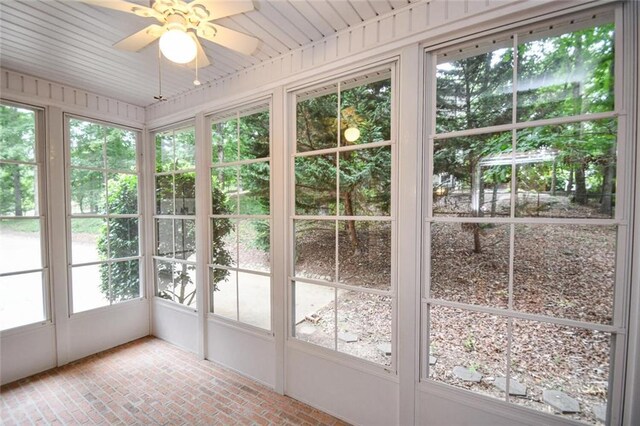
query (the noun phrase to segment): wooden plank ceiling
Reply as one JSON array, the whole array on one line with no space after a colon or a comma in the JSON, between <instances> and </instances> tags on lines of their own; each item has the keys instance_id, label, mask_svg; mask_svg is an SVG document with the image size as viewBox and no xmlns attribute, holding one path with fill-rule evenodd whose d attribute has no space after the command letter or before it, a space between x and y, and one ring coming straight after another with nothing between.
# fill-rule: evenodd
<instances>
[{"instance_id":1,"label":"wooden plank ceiling","mask_svg":"<svg viewBox=\"0 0 640 426\"><path fill-rule=\"evenodd\" d=\"M76 1L62 0L0 0L0 67L29 74L122 100L140 106L146 106L155 102L153 97L158 94L158 46L156 41L137 53L119 51L112 47L119 40L157 21ZM215 23L259 38L261 42L256 52L250 57L206 41L201 42L213 65L199 69L199 80L205 83L230 75L261 62L284 54L347 28L422 0L254 0L255 10L250 12L219 19ZM194 70L163 61L162 94L168 97L193 89ZM128 0L131 2L148 5L146 0Z\"/></svg>"}]
</instances>

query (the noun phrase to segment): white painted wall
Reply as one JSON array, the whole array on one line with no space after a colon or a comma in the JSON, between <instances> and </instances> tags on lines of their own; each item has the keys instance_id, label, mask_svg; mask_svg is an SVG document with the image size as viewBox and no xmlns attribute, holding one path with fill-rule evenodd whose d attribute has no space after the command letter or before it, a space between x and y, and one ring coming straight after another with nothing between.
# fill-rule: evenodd
<instances>
[{"instance_id":1,"label":"white painted wall","mask_svg":"<svg viewBox=\"0 0 640 426\"><path fill-rule=\"evenodd\" d=\"M55 330L52 324L34 327L25 330L17 330L13 332L5 332L0 338L0 384L5 384L30 375L52 368L56 366L55 335Z\"/></svg>"},{"instance_id":2,"label":"white painted wall","mask_svg":"<svg viewBox=\"0 0 640 426\"><path fill-rule=\"evenodd\" d=\"M198 353L198 314L192 309L170 302L155 297L152 302L153 310L151 330L153 335L169 342L186 350L194 353ZM147 285L153 286L151 279Z\"/></svg>"}]
</instances>

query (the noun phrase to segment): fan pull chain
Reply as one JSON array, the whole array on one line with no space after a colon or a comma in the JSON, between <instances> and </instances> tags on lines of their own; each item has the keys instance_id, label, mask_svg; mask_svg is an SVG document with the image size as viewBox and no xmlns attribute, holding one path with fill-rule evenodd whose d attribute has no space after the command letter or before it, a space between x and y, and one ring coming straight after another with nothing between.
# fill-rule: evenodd
<instances>
[{"instance_id":1,"label":"fan pull chain","mask_svg":"<svg viewBox=\"0 0 640 426\"><path fill-rule=\"evenodd\" d=\"M162 95L162 65L161 67L162 59L162 55L160 49L158 45L158 67L159 89L159 94L153 98L159 101L164 101L168 100Z\"/></svg>"},{"instance_id":2,"label":"fan pull chain","mask_svg":"<svg viewBox=\"0 0 640 426\"><path fill-rule=\"evenodd\" d=\"M198 78L198 60L199 52L196 53L195 62L195 79L193 82L194 86L198 86L202 84L201 83Z\"/></svg>"}]
</instances>

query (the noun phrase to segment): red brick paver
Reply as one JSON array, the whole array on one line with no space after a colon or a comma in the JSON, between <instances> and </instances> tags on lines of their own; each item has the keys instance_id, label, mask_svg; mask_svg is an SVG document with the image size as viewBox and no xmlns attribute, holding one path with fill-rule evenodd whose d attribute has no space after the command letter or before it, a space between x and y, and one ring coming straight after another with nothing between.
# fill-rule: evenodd
<instances>
[{"instance_id":1,"label":"red brick paver","mask_svg":"<svg viewBox=\"0 0 640 426\"><path fill-rule=\"evenodd\" d=\"M251 380L208 361L199 360L196 356L153 337L147 337L4 386L0 390L0 425L75 425L79 424L122 425L143 424L178 425L346 425L342 421L288 397L282 396Z\"/></svg>"}]
</instances>

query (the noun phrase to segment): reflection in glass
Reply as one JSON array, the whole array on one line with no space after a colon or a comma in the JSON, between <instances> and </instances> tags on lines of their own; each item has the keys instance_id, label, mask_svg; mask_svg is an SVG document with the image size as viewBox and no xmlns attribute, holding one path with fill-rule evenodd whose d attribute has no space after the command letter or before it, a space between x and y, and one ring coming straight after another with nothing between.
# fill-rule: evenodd
<instances>
[{"instance_id":1,"label":"reflection in glass","mask_svg":"<svg viewBox=\"0 0 640 426\"><path fill-rule=\"evenodd\" d=\"M294 337L299 340L305 341L316 345L336 350L335 331L335 309L336 289L328 287L313 284L298 282L292 282L292 293L295 306L295 313L294 317L295 325Z\"/></svg>"},{"instance_id":2,"label":"reflection in glass","mask_svg":"<svg viewBox=\"0 0 640 426\"><path fill-rule=\"evenodd\" d=\"M336 155L324 155L318 156L299 157L295 158L295 192L296 214L303 215L335 215L336 211Z\"/></svg>"},{"instance_id":3,"label":"reflection in glass","mask_svg":"<svg viewBox=\"0 0 640 426\"><path fill-rule=\"evenodd\" d=\"M111 303L116 303L137 298L141 296L140 287L140 263L138 259L128 261L116 262L110 264L111 284ZM106 277L102 274L103 280Z\"/></svg>"},{"instance_id":4,"label":"reflection in glass","mask_svg":"<svg viewBox=\"0 0 640 426\"><path fill-rule=\"evenodd\" d=\"M614 24L612 23L564 34L532 40L530 34L524 34L520 39L526 41L518 46L518 121L528 121L563 116L610 111L614 110Z\"/></svg>"},{"instance_id":5,"label":"reflection in glass","mask_svg":"<svg viewBox=\"0 0 640 426\"><path fill-rule=\"evenodd\" d=\"M514 320L511 353L511 376L527 387L527 398L512 398L511 402L549 413L557 413L551 406L544 402L543 394L545 390L559 390L578 402L580 412L575 414L566 414L562 416L594 424L598 423L593 410L601 405L605 412L608 399L608 388L610 367L611 337L609 333L516 319Z\"/></svg>"},{"instance_id":6,"label":"reflection in glass","mask_svg":"<svg viewBox=\"0 0 640 426\"><path fill-rule=\"evenodd\" d=\"M350 88L341 91L340 101L341 105L341 145L363 144L390 140L391 114L391 79L384 80L352 87L348 81L342 85ZM355 140L349 141L350 137L345 137L344 132L349 128L357 128L360 134Z\"/></svg>"},{"instance_id":7,"label":"reflection in glass","mask_svg":"<svg viewBox=\"0 0 640 426\"><path fill-rule=\"evenodd\" d=\"M367 215L382 216L390 216L391 196L391 146L384 147L340 152L340 191L339 195L340 207L340 214L348 216L363 216Z\"/></svg>"},{"instance_id":8,"label":"reflection in glass","mask_svg":"<svg viewBox=\"0 0 640 426\"><path fill-rule=\"evenodd\" d=\"M182 263L156 260L156 272L157 296L187 306L195 307L197 302L196 297L196 267L193 265Z\"/></svg>"},{"instance_id":9,"label":"reflection in glass","mask_svg":"<svg viewBox=\"0 0 640 426\"><path fill-rule=\"evenodd\" d=\"M85 266L79 266L71 268L72 278L72 299L73 313L81 312L101 307L110 305L110 294L109 281L102 278L101 268L101 264ZM106 276L108 277L108 271Z\"/></svg>"},{"instance_id":10,"label":"reflection in glass","mask_svg":"<svg viewBox=\"0 0 640 426\"><path fill-rule=\"evenodd\" d=\"M495 377L505 377L507 367L506 354L508 342L507 333L507 319L495 315L432 305L429 309L429 377L434 380L489 396L504 399L504 394L493 385Z\"/></svg>"},{"instance_id":11,"label":"reflection in glass","mask_svg":"<svg viewBox=\"0 0 640 426\"><path fill-rule=\"evenodd\" d=\"M240 152L241 160L245 160L263 158L269 157L270 153L270 126L269 111L265 111L250 115L240 117L240 140Z\"/></svg>"},{"instance_id":12,"label":"reflection in glass","mask_svg":"<svg viewBox=\"0 0 640 426\"><path fill-rule=\"evenodd\" d=\"M499 47L495 50L485 53L460 59L448 60L447 55L443 55L441 60L446 61L437 65L436 94L436 128L438 133L478 128L510 123L512 119L512 72L513 48Z\"/></svg>"},{"instance_id":13,"label":"reflection in glass","mask_svg":"<svg viewBox=\"0 0 640 426\"><path fill-rule=\"evenodd\" d=\"M338 334L337 347L338 351L387 366L391 365L392 354L391 345L392 333L391 329L392 319L392 299L388 296L381 296L352 291L338 291Z\"/></svg>"},{"instance_id":14,"label":"reflection in glass","mask_svg":"<svg viewBox=\"0 0 640 426\"><path fill-rule=\"evenodd\" d=\"M108 208L109 214L138 214L138 176L131 174L108 174Z\"/></svg>"},{"instance_id":15,"label":"reflection in glass","mask_svg":"<svg viewBox=\"0 0 640 426\"><path fill-rule=\"evenodd\" d=\"M195 183L195 172L188 173L176 173L174 176L175 200L175 215L194 215L196 206Z\"/></svg>"},{"instance_id":16,"label":"reflection in glass","mask_svg":"<svg viewBox=\"0 0 640 426\"><path fill-rule=\"evenodd\" d=\"M433 214L441 216L497 216L510 215L512 144L511 132L504 132L464 137L435 140L433 160Z\"/></svg>"},{"instance_id":17,"label":"reflection in glass","mask_svg":"<svg viewBox=\"0 0 640 426\"><path fill-rule=\"evenodd\" d=\"M385 290L389 290L391 286L391 223L375 221L338 221L338 237L339 257L338 266L339 282L345 284Z\"/></svg>"},{"instance_id":18,"label":"reflection in glass","mask_svg":"<svg viewBox=\"0 0 640 426\"><path fill-rule=\"evenodd\" d=\"M156 172L166 172L174 170L174 156L173 135L171 131L166 133L161 133L156 135Z\"/></svg>"},{"instance_id":19,"label":"reflection in glass","mask_svg":"<svg viewBox=\"0 0 640 426\"><path fill-rule=\"evenodd\" d=\"M163 257L174 257L173 229L173 219L156 219L156 255Z\"/></svg>"},{"instance_id":20,"label":"reflection in glass","mask_svg":"<svg viewBox=\"0 0 640 426\"><path fill-rule=\"evenodd\" d=\"M0 277L0 330L4 330L46 320L45 313L44 304L43 279L42 272L34 272L36 273L21 274L3 277Z\"/></svg>"},{"instance_id":21,"label":"reflection in glass","mask_svg":"<svg viewBox=\"0 0 640 426\"><path fill-rule=\"evenodd\" d=\"M238 119L231 119L230 120L214 123L212 125L212 161L214 164L218 163L238 161Z\"/></svg>"},{"instance_id":22,"label":"reflection in glass","mask_svg":"<svg viewBox=\"0 0 640 426\"><path fill-rule=\"evenodd\" d=\"M32 218L30 219L0 219L0 274L4 273L38 269L42 268L41 249L40 218Z\"/></svg>"},{"instance_id":23,"label":"reflection in glass","mask_svg":"<svg viewBox=\"0 0 640 426\"><path fill-rule=\"evenodd\" d=\"M242 220L238 222L238 248L239 260L238 267L243 269L266 272L270 272L270 229L268 220Z\"/></svg>"},{"instance_id":24,"label":"reflection in glass","mask_svg":"<svg viewBox=\"0 0 640 426\"><path fill-rule=\"evenodd\" d=\"M211 269L210 277L211 281L212 301L212 313L234 320L238 320L238 313L237 272L221 269Z\"/></svg>"},{"instance_id":25,"label":"reflection in glass","mask_svg":"<svg viewBox=\"0 0 640 426\"><path fill-rule=\"evenodd\" d=\"M479 223L433 223L431 227L431 274L430 297L456 302L495 307L507 308L508 304L510 232L510 225Z\"/></svg>"},{"instance_id":26,"label":"reflection in glass","mask_svg":"<svg viewBox=\"0 0 640 426\"><path fill-rule=\"evenodd\" d=\"M156 190L156 214L166 215L170 215L174 214L174 192L173 183L174 175L158 175L156 178L155 192Z\"/></svg>"},{"instance_id":27,"label":"reflection in glass","mask_svg":"<svg viewBox=\"0 0 640 426\"><path fill-rule=\"evenodd\" d=\"M108 245L107 241L104 237L107 233L107 220L99 218L70 218L71 230L71 246L72 264L78 264L92 262L100 260L106 260L108 256Z\"/></svg>"},{"instance_id":28,"label":"reflection in glass","mask_svg":"<svg viewBox=\"0 0 640 426\"><path fill-rule=\"evenodd\" d=\"M236 228L238 222L225 218L216 218L211 220L212 237L211 242L212 264L222 266L236 266L238 262L237 260L238 254Z\"/></svg>"},{"instance_id":29,"label":"reflection in glass","mask_svg":"<svg viewBox=\"0 0 640 426\"><path fill-rule=\"evenodd\" d=\"M239 321L267 330L271 330L271 292L270 277L240 272L238 272L238 285Z\"/></svg>"},{"instance_id":30,"label":"reflection in glass","mask_svg":"<svg viewBox=\"0 0 640 426\"><path fill-rule=\"evenodd\" d=\"M138 235L139 231L137 218L109 218L108 240L110 253L110 258L121 258L138 256L139 251L139 242ZM105 234L104 229L99 244L104 245Z\"/></svg>"},{"instance_id":31,"label":"reflection in glass","mask_svg":"<svg viewBox=\"0 0 640 426\"><path fill-rule=\"evenodd\" d=\"M212 214L233 214L237 213L238 205L238 167L224 167L212 168Z\"/></svg>"},{"instance_id":32,"label":"reflection in glass","mask_svg":"<svg viewBox=\"0 0 640 426\"><path fill-rule=\"evenodd\" d=\"M270 167L269 162L258 162L240 166L239 210L239 214L256 215L268 215L270 210Z\"/></svg>"},{"instance_id":33,"label":"reflection in glass","mask_svg":"<svg viewBox=\"0 0 640 426\"><path fill-rule=\"evenodd\" d=\"M335 275L335 230L336 225L335 221L296 220L294 223L295 242L294 265L294 273L296 277L302 277L319 280L328 281L334 281Z\"/></svg>"},{"instance_id":34,"label":"reflection in glass","mask_svg":"<svg viewBox=\"0 0 640 426\"><path fill-rule=\"evenodd\" d=\"M518 224L515 229L514 276L514 308L525 312L604 324L612 324L616 255L617 231L616 226Z\"/></svg>"},{"instance_id":35,"label":"reflection in glass","mask_svg":"<svg viewBox=\"0 0 640 426\"><path fill-rule=\"evenodd\" d=\"M195 169L195 128L188 128L174 132L174 141L175 169L180 170Z\"/></svg>"},{"instance_id":36,"label":"reflection in glass","mask_svg":"<svg viewBox=\"0 0 640 426\"><path fill-rule=\"evenodd\" d=\"M2 182L2 186L0 186L0 215L15 216L37 216L39 208L38 203L38 173L37 166L33 165L14 164L0 163L0 182Z\"/></svg>"},{"instance_id":37,"label":"reflection in glass","mask_svg":"<svg viewBox=\"0 0 640 426\"><path fill-rule=\"evenodd\" d=\"M35 121L35 112L27 109L6 105L0 105L0 126L3 130L3 135L0 139L0 160L9 160L27 162L36 162ZM14 123L20 123L15 127L9 125Z\"/></svg>"},{"instance_id":38,"label":"reflection in glass","mask_svg":"<svg viewBox=\"0 0 640 426\"><path fill-rule=\"evenodd\" d=\"M181 259L195 261L195 220L177 219L174 222L174 239L175 257Z\"/></svg>"},{"instance_id":39,"label":"reflection in glass","mask_svg":"<svg viewBox=\"0 0 640 426\"><path fill-rule=\"evenodd\" d=\"M104 168L105 164L104 153L103 149L105 140L105 134L106 128L98 124L70 118L69 124L70 162L72 166L100 168Z\"/></svg>"},{"instance_id":40,"label":"reflection in glass","mask_svg":"<svg viewBox=\"0 0 640 426\"><path fill-rule=\"evenodd\" d=\"M614 218L616 199L616 145L617 124L615 119L599 120L531 128L517 131L517 178L518 196L515 214L519 217L537 217Z\"/></svg>"},{"instance_id":41,"label":"reflection in glass","mask_svg":"<svg viewBox=\"0 0 640 426\"><path fill-rule=\"evenodd\" d=\"M105 128L107 164L107 169L122 171L136 171L137 157L136 144L137 140L135 132L116 128Z\"/></svg>"},{"instance_id":42,"label":"reflection in glass","mask_svg":"<svg viewBox=\"0 0 640 426\"><path fill-rule=\"evenodd\" d=\"M331 93L325 95L307 99L298 98L296 109L296 122L297 152L302 152L337 147L338 125L338 103L337 84Z\"/></svg>"}]
</instances>

